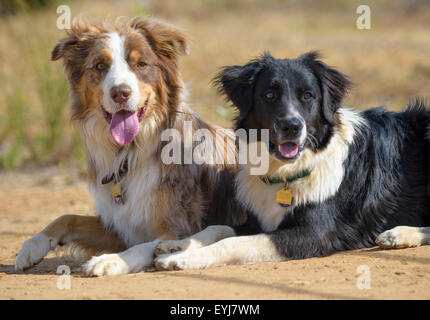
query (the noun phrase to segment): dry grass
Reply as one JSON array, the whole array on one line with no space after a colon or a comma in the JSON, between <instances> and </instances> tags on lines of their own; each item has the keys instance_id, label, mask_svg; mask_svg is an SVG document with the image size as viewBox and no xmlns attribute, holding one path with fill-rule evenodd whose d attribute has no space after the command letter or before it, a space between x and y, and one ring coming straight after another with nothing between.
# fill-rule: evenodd
<instances>
[{"instance_id":1,"label":"dry grass","mask_svg":"<svg viewBox=\"0 0 430 320\"><path fill-rule=\"evenodd\" d=\"M163 18L184 27L192 38L191 55L182 59L181 70L190 91L190 100L195 110L207 120L229 126L232 113L210 84L210 80L221 66L231 64L241 64L267 49L276 57L294 57L306 51L316 49L322 52L327 62L348 74L356 85L344 104L358 109L384 104L390 109L397 110L404 108L411 97L418 96L430 97L430 38L430 7L427 1L418 0L412 1L381 0L371 2L372 16L372 29L368 31L357 30L355 23L358 15L354 12L361 1L288 1L274 0L266 1L188 0L184 1L154 0L147 1L64 1L60 3L70 5L73 15L83 12L96 19L110 17L111 21L117 16L151 15ZM84 157L79 139L69 122L67 84L59 63L49 62L50 51L58 39L64 35L63 31L56 29L56 16L55 7L44 11L7 17L0 21L0 77L5 80L0 88L0 170L23 166L54 163L84 167Z\"/></svg>"}]
</instances>

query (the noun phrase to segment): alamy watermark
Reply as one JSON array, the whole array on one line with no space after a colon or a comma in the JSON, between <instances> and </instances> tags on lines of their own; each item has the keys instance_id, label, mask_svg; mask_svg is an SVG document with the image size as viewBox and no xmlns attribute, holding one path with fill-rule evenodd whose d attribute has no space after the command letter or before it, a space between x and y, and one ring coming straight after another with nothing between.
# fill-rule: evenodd
<instances>
[{"instance_id":1,"label":"alamy watermark","mask_svg":"<svg viewBox=\"0 0 430 320\"><path fill-rule=\"evenodd\" d=\"M356 273L359 274L356 284L357 288L361 290L370 290L371 288L371 274L370 267L367 265L359 265L356 270Z\"/></svg>"},{"instance_id":2,"label":"alamy watermark","mask_svg":"<svg viewBox=\"0 0 430 320\"><path fill-rule=\"evenodd\" d=\"M58 5L56 12L61 15L57 18L56 24L58 29L63 30L67 30L71 28L71 11L69 6L65 5L60 5L59 7Z\"/></svg>"},{"instance_id":3,"label":"alamy watermark","mask_svg":"<svg viewBox=\"0 0 430 320\"><path fill-rule=\"evenodd\" d=\"M57 269L56 273L60 275L57 279L57 289L62 290L70 290L71 288L71 275L70 277L71 272L70 267L66 265L59 265Z\"/></svg>"},{"instance_id":4,"label":"alamy watermark","mask_svg":"<svg viewBox=\"0 0 430 320\"><path fill-rule=\"evenodd\" d=\"M167 142L161 152L161 159L163 163L167 165L174 164L195 164L199 165L206 164L212 165L217 164L249 164L251 175L262 175L266 174L269 166L269 129L263 129L259 130L255 129L245 130L240 128L233 133L226 133L226 129L220 128L215 130L215 134L208 129L202 128L194 130L192 121L184 121L182 131L173 128L164 130L161 135L161 140ZM237 136L237 146L235 138Z\"/></svg>"},{"instance_id":5,"label":"alamy watermark","mask_svg":"<svg viewBox=\"0 0 430 320\"><path fill-rule=\"evenodd\" d=\"M361 15L357 18L356 23L356 25L359 30L370 30L371 28L371 10L369 6L367 5L361 5L357 7L356 13Z\"/></svg>"}]
</instances>

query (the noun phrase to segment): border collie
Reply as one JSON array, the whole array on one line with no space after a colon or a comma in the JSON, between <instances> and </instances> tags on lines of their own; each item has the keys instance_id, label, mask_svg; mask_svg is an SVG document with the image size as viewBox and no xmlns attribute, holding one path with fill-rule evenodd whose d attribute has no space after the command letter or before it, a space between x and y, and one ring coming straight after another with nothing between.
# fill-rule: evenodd
<instances>
[{"instance_id":1,"label":"border collie","mask_svg":"<svg viewBox=\"0 0 430 320\"><path fill-rule=\"evenodd\" d=\"M127 21L117 20L114 26L103 23L89 23L80 18L75 19L67 37L61 40L52 51L52 60L62 60L70 85L72 119L79 130L85 146L88 162L89 187L93 195L96 216L65 215L52 222L41 232L25 242L17 256L15 264L16 270L23 270L36 264L50 251L61 245L69 245L73 253L88 259L93 256L84 266L84 274L96 276L137 272L152 264L154 251L161 239L181 239L214 224L243 224L247 216L240 208L234 198L234 176L238 168L237 164L209 164L205 161L195 161L189 165L165 164L161 159L162 148L168 143L160 136L168 129L175 129L185 137L191 133L183 128L186 121L195 129L204 129L215 137L203 141L201 148L215 152L218 157L233 157L237 155L234 132L204 122L189 108L184 100L184 86L178 70L178 56L188 54L187 35L178 28L159 20L135 18ZM184 149L184 140L179 140L177 147Z\"/></svg>"},{"instance_id":2,"label":"border collie","mask_svg":"<svg viewBox=\"0 0 430 320\"><path fill-rule=\"evenodd\" d=\"M245 225L232 229L230 233L238 235L204 247L209 238L216 238L217 228L213 227L185 240L162 242L156 264L158 269L195 269L230 264L241 264L325 256L338 251L370 247L376 244L383 248L402 248L430 244L429 151L429 138L430 110L422 100L413 101L404 112L387 112L381 107L360 112L342 107L341 103L351 84L345 75L321 62L316 52L311 52L294 59L276 59L267 53L243 66L228 66L214 79L220 90L239 111L235 124L236 128L251 129L269 129L269 143L270 161L268 174L264 176L250 175L250 165L242 165L236 179L237 200L249 213L250 217ZM174 250L183 250L170 255L164 254ZM186 250L190 243L194 243L194 249Z\"/></svg>"}]
</instances>

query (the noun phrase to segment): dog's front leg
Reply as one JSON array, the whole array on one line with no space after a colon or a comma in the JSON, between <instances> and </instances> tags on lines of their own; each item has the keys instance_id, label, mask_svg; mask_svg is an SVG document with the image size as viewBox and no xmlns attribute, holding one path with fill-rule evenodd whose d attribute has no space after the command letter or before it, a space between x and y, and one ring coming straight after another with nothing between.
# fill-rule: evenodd
<instances>
[{"instance_id":1,"label":"dog's front leg","mask_svg":"<svg viewBox=\"0 0 430 320\"><path fill-rule=\"evenodd\" d=\"M15 260L15 268L17 271L26 269L36 264L42 260L49 251L54 249L59 245L65 245L71 242L75 242L87 251L93 255L99 252L118 252L124 250L125 246L121 239L115 234L106 230L98 217L93 216L63 215L52 222L43 230L31 238L25 241Z\"/></svg>"},{"instance_id":2,"label":"dog's front leg","mask_svg":"<svg viewBox=\"0 0 430 320\"><path fill-rule=\"evenodd\" d=\"M270 235L264 234L259 235L234 237L222 240L206 247L179 252L169 255L162 255L155 259L155 264L158 270L175 270L200 269L232 264L243 264L286 260L278 251L271 239Z\"/></svg>"},{"instance_id":3,"label":"dog's front leg","mask_svg":"<svg viewBox=\"0 0 430 320\"><path fill-rule=\"evenodd\" d=\"M197 233L193 235L183 239L179 240L167 240L160 242L157 246L155 250L155 255L169 254L174 252L195 249L210 245L218 241L226 238L235 236L236 234L234 229L228 226L224 225L212 225Z\"/></svg>"},{"instance_id":4,"label":"dog's front leg","mask_svg":"<svg viewBox=\"0 0 430 320\"><path fill-rule=\"evenodd\" d=\"M84 273L88 276L117 275L121 274L136 273L143 270L144 268L152 265L153 261L154 251L160 240L155 240L153 241L136 245L122 252L113 254L105 254L91 258L83 267Z\"/></svg>"}]
</instances>

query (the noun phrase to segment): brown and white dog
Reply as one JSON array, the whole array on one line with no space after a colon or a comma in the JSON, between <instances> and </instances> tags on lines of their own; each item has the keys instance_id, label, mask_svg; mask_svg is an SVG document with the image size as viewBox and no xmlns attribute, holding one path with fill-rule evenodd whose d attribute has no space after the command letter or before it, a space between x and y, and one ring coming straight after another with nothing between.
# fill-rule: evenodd
<instances>
[{"instance_id":1,"label":"brown and white dog","mask_svg":"<svg viewBox=\"0 0 430 320\"><path fill-rule=\"evenodd\" d=\"M26 269L41 261L46 254L58 246L67 244L83 253L86 258L93 256L84 266L84 272L88 275L107 275L137 272L152 264L154 251L160 240L184 238L210 225L236 225L244 222L245 214L235 203L233 183L237 165L215 164L174 164L164 164L161 159L162 149L167 143L160 138L165 129L175 129L187 138L188 131L183 129L185 121L189 121L194 129L205 129L215 137L203 142L205 150L213 150L218 157L237 156L233 143L225 145L225 141L235 141L233 132L204 122L188 108L184 100L184 85L179 74L177 62L179 55L188 54L187 36L178 28L158 20L136 18L126 21L118 20L113 27L103 23L92 24L80 19L75 19L67 37L61 40L52 51L52 60L62 60L70 84L71 102L71 115L80 132L86 149L88 162L89 187L94 197L96 216L64 215L52 222L41 232L25 242L16 259L15 265L16 271ZM231 229L225 226L227 234L223 234L223 226L217 228L216 234L221 238L228 236ZM177 142L182 150L185 143L181 140ZM208 244L218 239L208 239Z\"/></svg>"}]
</instances>

